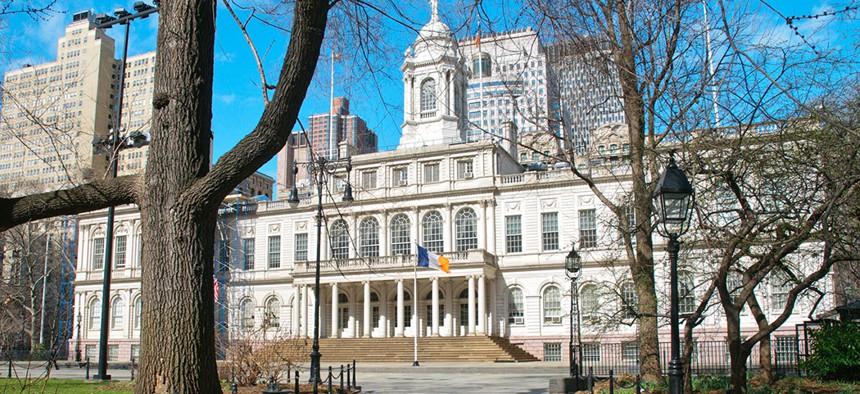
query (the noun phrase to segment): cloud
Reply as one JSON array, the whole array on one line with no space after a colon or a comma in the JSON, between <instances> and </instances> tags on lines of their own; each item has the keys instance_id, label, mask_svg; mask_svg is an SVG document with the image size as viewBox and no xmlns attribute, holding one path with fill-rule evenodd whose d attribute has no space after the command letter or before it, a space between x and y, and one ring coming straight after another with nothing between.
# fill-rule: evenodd
<instances>
[{"instance_id":1,"label":"cloud","mask_svg":"<svg viewBox=\"0 0 860 394\"><path fill-rule=\"evenodd\" d=\"M233 94L227 94L225 95L215 95L216 100L217 100L227 105L232 104L235 100L237 95Z\"/></svg>"}]
</instances>

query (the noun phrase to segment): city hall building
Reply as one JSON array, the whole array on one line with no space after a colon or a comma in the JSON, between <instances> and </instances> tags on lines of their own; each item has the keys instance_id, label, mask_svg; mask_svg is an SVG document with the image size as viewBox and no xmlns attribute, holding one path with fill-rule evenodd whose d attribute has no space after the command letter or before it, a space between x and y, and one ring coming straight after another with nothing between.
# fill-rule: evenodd
<instances>
[{"instance_id":1,"label":"city hall building","mask_svg":"<svg viewBox=\"0 0 860 394\"><path fill-rule=\"evenodd\" d=\"M313 337L315 302L319 302L321 338L463 337L488 336L505 338L542 360L566 360L572 321L572 282L565 272L565 257L575 247L584 263L576 288L584 357L599 358L602 344L626 344L624 349L635 358L635 291L613 216L564 161L553 162L554 149L543 164L524 168L518 159L531 148L519 146L516 124L505 122L502 137L468 141L467 91L471 60L464 58L449 28L435 14L406 53L403 65L404 119L399 148L390 151L356 155L348 143L341 143L339 158L311 175L312 182L296 189L300 202L291 204L283 195L273 202L232 195L222 205L215 253L216 329L221 338ZM80 215L77 277L75 282L76 330L70 349L78 348L95 359L101 319L110 319L109 355L122 362L138 354L141 322L141 222L135 206L117 208L111 295L101 295L106 221L105 211ZM630 194L625 143L610 135L611 147L593 138L595 158L607 164L590 171L597 185L611 200L624 201ZM700 252L682 254L683 279L682 310L695 307L703 279L694 269ZM661 316L668 310L668 260L663 252L665 241L655 234L658 303ZM418 244L450 260L450 273L423 268L416 270ZM724 341L723 319L715 311L694 334L698 341ZM784 326L791 331L804 320L813 303L800 301L792 318ZM775 313L782 289L768 287L763 307ZM313 296L317 260L320 268L319 300ZM661 342L668 341L668 319L661 319ZM322 190L321 227L317 229L318 190ZM110 302L110 316L100 316L101 302ZM353 191L354 202L343 201L345 190ZM752 329L756 322L746 317L745 324Z\"/></svg>"}]
</instances>

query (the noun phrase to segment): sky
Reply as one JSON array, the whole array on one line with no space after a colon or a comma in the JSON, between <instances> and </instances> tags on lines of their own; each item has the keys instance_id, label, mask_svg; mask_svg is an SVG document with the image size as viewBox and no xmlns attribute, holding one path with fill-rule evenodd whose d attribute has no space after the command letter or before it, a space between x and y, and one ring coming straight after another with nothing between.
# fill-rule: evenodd
<instances>
[{"instance_id":1,"label":"sky","mask_svg":"<svg viewBox=\"0 0 860 394\"><path fill-rule=\"evenodd\" d=\"M345 55L334 67L334 96L347 95L351 102L351 112L365 119L369 127L379 135L379 150L393 149L399 143L403 96L400 76L401 54L411 44L422 24L429 20L429 1L412 0L401 4L403 13L396 22L381 16L381 21L388 29L382 39L375 41L378 49L388 50L388 56L375 59L373 73L361 60L365 49L348 46L349 39L334 36L330 28L315 77L301 110L299 119L306 124L309 115L326 112L329 105L331 48ZM260 87L260 77L249 47L236 24L222 3L218 0L213 108L214 160L226 152L254 127L264 108ZM0 42L0 73L19 68L27 63L38 64L56 59L56 45L75 12L89 10L98 13L111 13L115 8L124 7L131 10L132 1L122 2L71 0L58 2L51 13L42 18L34 19L25 15L12 15L3 20ZM794 35L780 16L816 14L828 8L828 1L790 1L752 2L764 27L763 39L790 40ZM249 24L250 34L261 54L269 83L274 85L286 47L287 33L253 20ZM131 23L129 56L154 50L158 17L156 16ZM470 37L478 30L477 24L467 22L473 14L469 14L451 0L440 0L439 10L442 20L451 26L458 38ZM507 15L517 14L510 7L512 2L499 1L501 5L491 6L487 0L481 11L499 29L526 28ZM817 34L835 34L827 31L816 31L815 27L826 22L822 19L797 22L802 31ZM115 28L107 31L117 42L116 54L121 54L124 28ZM274 158L259 170L276 179L276 162ZM235 8L243 21L248 17L249 11ZM288 28L287 17L274 19ZM838 40L836 35L825 40Z\"/></svg>"}]
</instances>

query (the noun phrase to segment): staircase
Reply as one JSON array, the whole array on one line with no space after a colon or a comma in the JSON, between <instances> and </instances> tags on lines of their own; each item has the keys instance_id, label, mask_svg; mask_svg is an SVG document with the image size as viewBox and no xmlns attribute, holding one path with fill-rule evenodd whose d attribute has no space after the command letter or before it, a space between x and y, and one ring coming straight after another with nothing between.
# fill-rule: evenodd
<instances>
[{"instance_id":1,"label":"staircase","mask_svg":"<svg viewBox=\"0 0 860 394\"><path fill-rule=\"evenodd\" d=\"M418 339L418 348L419 360L423 362L455 361L468 362L513 362L540 361L535 357L504 338L481 336L469 336L467 337L422 337ZM413 362L413 338L408 337L400 338L372 338L320 339L320 352L327 362L348 362L354 360L361 362ZM299 339L299 346L305 343L309 353L312 340Z\"/></svg>"}]
</instances>

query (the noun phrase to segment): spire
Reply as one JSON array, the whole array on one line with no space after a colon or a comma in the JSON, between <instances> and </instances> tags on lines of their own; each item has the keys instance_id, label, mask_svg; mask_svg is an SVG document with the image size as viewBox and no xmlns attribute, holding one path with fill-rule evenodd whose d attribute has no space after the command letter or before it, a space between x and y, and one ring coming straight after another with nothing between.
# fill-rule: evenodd
<instances>
[{"instance_id":1,"label":"spire","mask_svg":"<svg viewBox=\"0 0 860 394\"><path fill-rule=\"evenodd\" d=\"M431 10L431 21L437 21L439 20L438 13L438 0L430 0Z\"/></svg>"}]
</instances>

